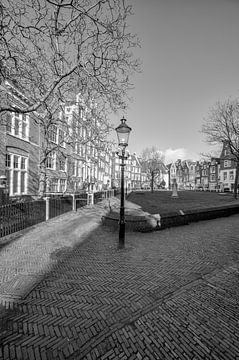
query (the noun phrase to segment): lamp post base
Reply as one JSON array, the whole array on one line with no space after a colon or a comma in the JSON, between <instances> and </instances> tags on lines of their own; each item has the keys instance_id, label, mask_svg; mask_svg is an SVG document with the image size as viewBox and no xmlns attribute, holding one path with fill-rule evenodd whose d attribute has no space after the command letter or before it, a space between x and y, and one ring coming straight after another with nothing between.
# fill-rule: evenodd
<instances>
[{"instance_id":1,"label":"lamp post base","mask_svg":"<svg viewBox=\"0 0 239 360\"><path fill-rule=\"evenodd\" d=\"M125 223L120 223L119 236L119 249L120 249L124 248L125 244Z\"/></svg>"}]
</instances>

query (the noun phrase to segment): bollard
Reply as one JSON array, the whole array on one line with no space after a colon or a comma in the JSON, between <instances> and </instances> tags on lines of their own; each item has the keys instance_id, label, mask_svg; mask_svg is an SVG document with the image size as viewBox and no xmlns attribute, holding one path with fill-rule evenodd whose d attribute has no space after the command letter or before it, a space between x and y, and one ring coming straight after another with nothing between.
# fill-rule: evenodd
<instances>
[{"instance_id":1,"label":"bollard","mask_svg":"<svg viewBox=\"0 0 239 360\"><path fill-rule=\"evenodd\" d=\"M75 194L72 194L72 210L75 211L76 211L76 199Z\"/></svg>"},{"instance_id":2,"label":"bollard","mask_svg":"<svg viewBox=\"0 0 239 360\"><path fill-rule=\"evenodd\" d=\"M50 198L48 197L45 198L46 202L46 221L48 221L50 216Z\"/></svg>"}]
</instances>

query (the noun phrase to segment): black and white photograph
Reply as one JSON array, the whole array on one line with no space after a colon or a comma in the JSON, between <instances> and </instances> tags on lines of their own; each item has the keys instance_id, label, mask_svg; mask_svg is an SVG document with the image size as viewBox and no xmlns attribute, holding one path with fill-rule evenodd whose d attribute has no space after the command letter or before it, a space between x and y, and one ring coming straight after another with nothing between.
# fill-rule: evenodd
<instances>
[{"instance_id":1,"label":"black and white photograph","mask_svg":"<svg viewBox=\"0 0 239 360\"><path fill-rule=\"evenodd\" d=\"M239 360L239 0L0 0L0 360Z\"/></svg>"}]
</instances>

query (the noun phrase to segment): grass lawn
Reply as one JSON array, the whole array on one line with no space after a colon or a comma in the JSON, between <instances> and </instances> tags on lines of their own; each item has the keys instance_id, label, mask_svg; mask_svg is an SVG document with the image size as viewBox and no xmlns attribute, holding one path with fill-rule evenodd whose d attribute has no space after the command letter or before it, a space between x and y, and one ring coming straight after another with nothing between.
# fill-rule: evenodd
<instances>
[{"instance_id":1,"label":"grass lawn","mask_svg":"<svg viewBox=\"0 0 239 360\"><path fill-rule=\"evenodd\" d=\"M154 193L148 192L143 192L137 191L129 194L127 200L141 206L143 211L148 212L152 214L161 213L159 214L183 210L199 209L204 208L229 204L239 204L239 200L235 200L232 193L222 193L194 191L178 191L178 198L171 198L172 191L155 191Z\"/></svg>"}]
</instances>

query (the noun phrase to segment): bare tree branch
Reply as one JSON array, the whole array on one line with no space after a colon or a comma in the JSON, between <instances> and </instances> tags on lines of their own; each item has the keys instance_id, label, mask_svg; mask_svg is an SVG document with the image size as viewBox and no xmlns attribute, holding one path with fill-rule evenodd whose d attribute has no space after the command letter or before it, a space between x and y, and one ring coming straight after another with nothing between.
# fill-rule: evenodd
<instances>
[{"instance_id":1,"label":"bare tree branch","mask_svg":"<svg viewBox=\"0 0 239 360\"><path fill-rule=\"evenodd\" d=\"M231 153L231 159L236 161L236 173L234 187L234 197L237 197L237 192L239 168L239 100L230 98L222 102L217 102L214 107L210 109L208 117L204 121L202 128L202 132L206 137L207 142L211 144L221 144L225 141L228 145Z\"/></svg>"}]
</instances>

